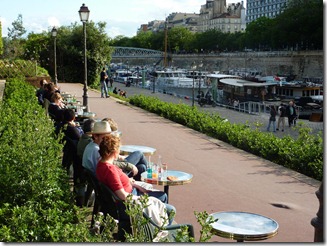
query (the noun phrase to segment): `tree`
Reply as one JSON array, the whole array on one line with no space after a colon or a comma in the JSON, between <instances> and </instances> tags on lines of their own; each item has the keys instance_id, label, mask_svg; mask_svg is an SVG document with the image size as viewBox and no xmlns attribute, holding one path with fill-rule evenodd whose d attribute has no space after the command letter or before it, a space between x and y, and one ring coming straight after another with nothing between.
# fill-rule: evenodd
<instances>
[{"instance_id":1,"label":"tree","mask_svg":"<svg viewBox=\"0 0 327 246\"><path fill-rule=\"evenodd\" d=\"M3 47L2 32L2 24L0 20L0 57L3 53Z\"/></svg>"},{"instance_id":2,"label":"tree","mask_svg":"<svg viewBox=\"0 0 327 246\"><path fill-rule=\"evenodd\" d=\"M13 40L22 39L23 36L26 32L26 30L23 25L22 14L19 14L17 19L14 21L12 23L13 28L8 28L8 38Z\"/></svg>"},{"instance_id":3,"label":"tree","mask_svg":"<svg viewBox=\"0 0 327 246\"><path fill-rule=\"evenodd\" d=\"M187 28L183 27L174 27L168 31L168 46L172 52L176 52L177 53L181 51L185 51L188 46L188 44L192 38L192 34Z\"/></svg>"},{"instance_id":4,"label":"tree","mask_svg":"<svg viewBox=\"0 0 327 246\"><path fill-rule=\"evenodd\" d=\"M12 24L13 28L8 28L8 42L4 43L7 45L3 48L5 48L4 57L7 58L13 59L20 58L22 57L24 52L23 48L25 40L24 41L23 36L26 32L26 30L23 26L22 14L19 14L17 20L15 20Z\"/></svg>"},{"instance_id":5,"label":"tree","mask_svg":"<svg viewBox=\"0 0 327 246\"><path fill-rule=\"evenodd\" d=\"M57 62L58 70L58 79L60 80L74 82L80 82L84 81L84 75L83 71L84 67L84 37L83 26L75 23L68 27L62 27L58 28L57 41L57 57L59 58ZM111 41L105 33L106 22L93 23L92 21L86 24L87 40L87 58L88 84L92 86L99 83L99 75L102 67L109 63L111 58L111 54L113 49L110 45ZM51 45L50 49L52 54L53 46ZM47 57L52 57L49 53Z\"/></svg>"}]
</instances>

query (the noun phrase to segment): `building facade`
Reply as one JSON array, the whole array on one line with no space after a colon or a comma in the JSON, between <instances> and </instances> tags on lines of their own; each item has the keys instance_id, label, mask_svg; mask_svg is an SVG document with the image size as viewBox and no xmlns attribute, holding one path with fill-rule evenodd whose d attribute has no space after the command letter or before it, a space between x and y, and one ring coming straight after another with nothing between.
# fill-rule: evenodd
<instances>
[{"instance_id":1,"label":"building facade","mask_svg":"<svg viewBox=\"0 0 327 246\"><path fill-rule=\"evenodd\" d=\"M243 1L237 4L233 3L226 5L226 0L207 0L205 4L201 5L200 12L200 16L198 24L198 29L200 32L204 32L208 30L213 29L219 30L222 32L227 33L244 32L246 27L246 11L243 5Z\"/></svg>"},{"instance_id":2,"label":"building facade","mask_svg":"<svg viewBox=\"0 0 327 246\"><path fill-rule=\"evenodd\" d=\"M215 29L227 33L244 32L247 24L259 18L264 16L269 18L273 18L282 13L287 4L287 0L247 0L246 10L242 2L226 4L226 0L206 0L205 4L201 5L199 14L193 13L180 13L172 12L166 19L168 28L172 28L178 26L183 26L193 32L204 32L211 29ZM143 31L162 31L165 27L165 20L156 20L143 25L139 28L138 33Z\"/></svg>"},{"instance_id":3,"label":"building facade","mask_svg":"<svg viewBox=\"0 0 327 246\"><path fill-rule=\"evenodd\" d=\"M287 0L247 0L247 5L246 22L247 24L254 21L259 18L264 16L269 18L273 18L282 13L287 4Z\"/></svg>"}]
</instances>

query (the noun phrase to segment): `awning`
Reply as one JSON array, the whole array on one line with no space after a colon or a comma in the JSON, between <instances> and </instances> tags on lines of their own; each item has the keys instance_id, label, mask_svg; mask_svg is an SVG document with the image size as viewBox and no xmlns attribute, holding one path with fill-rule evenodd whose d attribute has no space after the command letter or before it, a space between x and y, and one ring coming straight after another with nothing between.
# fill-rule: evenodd
<instances>
[{"instance_id":1,"label":"awning","mask_svg":"<svg viewBox=\"0 0 327 246\"><path fill-rule=\"evenodd\" d=\"M239 76L234 75L220 74L209 74L208 73L207 78L215 78L219 79L228 78L233 78L237 79L235 78L241 79L241 77Z\"/></svg>"},{"instance_id":2,"label":"awning","mask_svg":"<svg viewBox=\"0 0 327 246\"><path fill-rule=\"evenodd\" d=\"M277 82L269 82L263 83L247 81L248 80L234 79L221 79L220 82L221 83L233 86L240 87L246 87L244 86L251 87L262 87L276 85L279 83Z\"/></svg>"}]
</instances>

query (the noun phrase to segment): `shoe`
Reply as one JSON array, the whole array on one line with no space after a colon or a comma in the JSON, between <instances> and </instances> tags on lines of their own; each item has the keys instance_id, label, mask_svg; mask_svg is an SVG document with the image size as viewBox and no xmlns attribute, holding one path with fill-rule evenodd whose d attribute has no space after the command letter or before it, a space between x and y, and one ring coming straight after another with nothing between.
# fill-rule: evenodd
<instances>
[{"instance_id":1,"label":"shoe","mask_svg":"<svg viewBox=\"0 0 327 246\"><path fill-rule=\"evenodd\" d=\"M282 132L284 132L284 129L282 129Z\"/></svg>"},{"instance_id":2,"label":"shoe","mask_svg":"<svg viewBox=\"0 0 327 246\"><path fill-rule=\"evenodd\" d=\"M279 128L276 128L277 131L279 131Z\"/></svg>"},{"instance_id":3,"label":"shoe","mask_svg":"<svg viewBox=\"0 0 327 246\"><path fill-rule=\"evenodd\" d=\"M109 98L111 96L106 96L106 98Z\"/></svg>"}]
</instances>

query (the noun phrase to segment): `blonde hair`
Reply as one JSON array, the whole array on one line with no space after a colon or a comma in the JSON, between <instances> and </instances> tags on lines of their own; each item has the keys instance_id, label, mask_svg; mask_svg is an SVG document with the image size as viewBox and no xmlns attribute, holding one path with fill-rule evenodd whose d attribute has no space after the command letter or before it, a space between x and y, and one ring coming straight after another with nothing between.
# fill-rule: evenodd
<instances>
[{"instance_id":1,"label":"blonde hair","mask_svg":"<svg viewBox=\"0 0 327 246\"><path fill-rule=\"evenodd\" d=\"M118 124L111 118L105 118L101 121L107 121L110 125L111 130L113 131L117 131L118 129Z\"/></svg>"},{"instance_id":2,"label":"blonde hair","mask_svg":"<svg viewBox=\"0 0 327 246\"><path fill-rule=\"evenodd\" d=\"M103 137L102 141L99 146L100 147L99 152L99 153L102 158L106 158L108 157L115 152L119 151L120 145L120 139L118 136L111 134Z\"/></svg>"},{"instance_id":3,"label":"blonde hair","mask_svg":"<svg viewBox=\"0 0 327 246\"><path fill-rule=\"evenodd\" d=\"M56 92L52 94L51 98L52 102L55 102L55 100L59 100L63 98L62 97L59 92Z\"/></svg>"}]
</instances>

